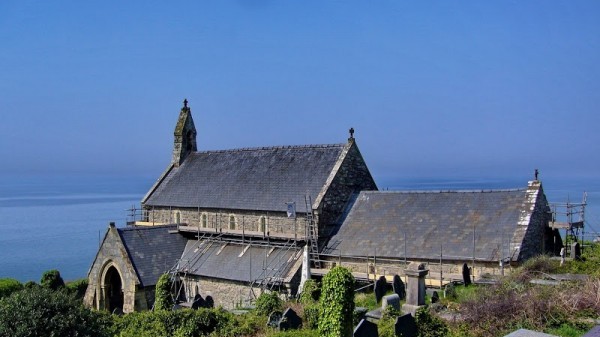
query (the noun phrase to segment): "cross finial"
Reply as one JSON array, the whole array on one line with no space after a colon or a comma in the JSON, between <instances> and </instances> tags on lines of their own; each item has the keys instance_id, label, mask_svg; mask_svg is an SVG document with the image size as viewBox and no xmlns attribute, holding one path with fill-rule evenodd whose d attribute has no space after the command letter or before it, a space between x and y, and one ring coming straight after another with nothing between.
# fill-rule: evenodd
<instances>
[{"instance_id":1,"label":"cross finial","mask_svg":"<svg viewBox=\"0 0 600 337\"><path fill-rule=\"evenodd\" d=\"M354 128L351 127L349 130L351 140L352 139L354 138Z\"/></svg>"},{"instance_id":2,"label":"cross finial","mask_svg":"<svg viewBox=\"0 0 600 337\"><path fill-rule=\"evenodd\" d=\"M188 100L186 99L185 98L183 102L184 104L184 108L187 108Z\"/></svg>"}]
</instances>

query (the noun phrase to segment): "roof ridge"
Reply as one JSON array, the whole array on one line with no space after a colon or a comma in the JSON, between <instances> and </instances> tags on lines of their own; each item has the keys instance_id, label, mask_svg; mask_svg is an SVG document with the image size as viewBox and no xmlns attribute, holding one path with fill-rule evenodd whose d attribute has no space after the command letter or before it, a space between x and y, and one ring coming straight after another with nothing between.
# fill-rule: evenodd
<instances>
[{"instance_id":1,"label":"roof ridge","mask_svg":"<svg viewBox=\"0 0 600 337\"><path fill-rule=\"evenodd\" d=\"M237 152L252 151L265 150L288 149L297 149L320 148L337 148L342 147L346 145L346 143L339 143L337 144L320 144L298 145L283 145L277 146L255 147L238 148L230 149L212 150L198 151L194 153L216 153Z\"/></svg>"},{"instance_id":2,"label":"roof ridge","mask_svg":"<svg viewBox=\"0 0 600 337\"><path fill-rule=\"evenodd\" d=\"M130 226L119 228L117 228L120 232L131 231L145 230L156 229L163 229L171 227L176 227L176 225L174 224L166 224L168 225L164 225L144 226Z\"/></svg>"},{"instance_id":3,"label":"roof ridge","mask_svg":"<svg viewBox=\"0 0 600 337\"><path fill-rule=\"evenodd\" d=\"M508 192L523 192L528 190L525 188L513 188L511 189L482 189L460 190L395 190L373 191L361 191L361 193L368 194L386 193L393 194L431 194L454 193L485 193Z\"/></svg>"}]
</instances>

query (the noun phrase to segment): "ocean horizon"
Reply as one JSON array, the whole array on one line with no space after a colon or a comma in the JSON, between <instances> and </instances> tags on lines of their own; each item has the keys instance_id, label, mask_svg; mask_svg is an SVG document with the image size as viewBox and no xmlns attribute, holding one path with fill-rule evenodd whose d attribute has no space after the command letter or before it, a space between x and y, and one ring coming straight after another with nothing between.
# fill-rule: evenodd
<instances>
[{"instance_id":1,"label":"ocean horizon","mask_svg":"<svg viewBox=\"0 0 600 337\"><path fill-rule=\"evenodd\" d=\"M118 227L125 227L129 208L140 207L140 201L155 181L153 177L107 176L78 176L32 175L28 176L0 176L0 278L14 278L22 282L39 281L43 272L52 269L58 269L65 280L73 280L86 277L100 243L108 227L109 222L115 222ZM377 182L380 190L480 190L526 188L527 180L486 178L423 177L419 178L392 178ZM587 191L586 230L595 232L600 226L600 178L549 178L541 181L549 202L582 202L583 193Z\"/></svg>"}]
</instances>

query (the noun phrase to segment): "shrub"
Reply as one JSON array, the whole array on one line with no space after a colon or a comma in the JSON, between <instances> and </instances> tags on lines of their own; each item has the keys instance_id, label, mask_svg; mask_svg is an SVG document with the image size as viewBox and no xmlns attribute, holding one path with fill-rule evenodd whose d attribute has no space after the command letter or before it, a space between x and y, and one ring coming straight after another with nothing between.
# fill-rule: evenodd
<instances>
[{"instance_id":1,"label":"shrub","mask_svg":"<svg viewBox=\"0 0 600 337\"><path fill-rule=\"evenodd\" d=\"M276 310L282 310L282 301L279 297L278 292L264 292L257 298L256 303L256 312L260 315L268 316L272 312Z\"/></svg>"},{"instance_id":2,"label":"shrub","mask_svg":"<svg viewBox=\"0 0 600 337\"><path fill-rule=\"evenodd\" d=\"M66 287L70 293L72 293L77 299L81 299L84 297L88 284L88 280L87 278L84 278L69 282L66 285Z\"/></svg>"},{"instance_id":3,"label":"shrub","mask_svg":"<svg viewBox=\"0 0 600 337\"><path fill-rule=\"evenodd\" d=\"M164 310L156 311L136 312L121 316L113 316L115 321L115 335L122 337L159 337L168 336L183 337L206 336L212 333L215 333L220 336L228 336L230 335L225 328L231 323L233 319L231 314L219 309L209 309L201 308L197 310L186 309L175 311L168 311ZM224 333L219 332L223 329Z\"/></svg>"},{"instance_id":4,"label":"shrub","mask_svg":"<svg viewBox=\"0 0 600 337\"><path fill-rule=\"evenodd\" d=\"M10 278L2 278L4 279L0 279L0 299L4 297L7 297L11 295L11 294L24 288L24 287L18 280Z\"/></svg>"},{"instance_id":5,"label":"shrub","mask_svg":"<svg viewBox=\"0 0 600 337\"><path fill-rule=\"evenodd\" d=\"M54 290L64 287L65 284L58 270L49 270L45 272L44 272L41 279L40 283L42 287L48 288Z\"/></svg>"},{"instance_id":6,"label":"shrub","mask_svg":"<svg viewBox=\"0 0 600 337\"><path fill-rule=\"evenodd\" d=\"M307 279L304 284L302 293L300 295L300 301L302 304L306 304L318 301L320 296L321 290L318 283L313 279Z\"/></svg>"},{"instance_id":7,"label":"shrub","mask_svg":"<svg viewBox=\"0 0 600 337\"><path fill-rule=\"evenodd\" d=\"M354 288L355 282L354 278L348 269L338 266L332 269L324 276L322 286L322 293L320 303L318 329L320 336L327 337L341 337L352 336L354 303Z\"/></svg>"},{"instance_id":8,"label":"shrub","mask_svg":"<svg viewBox=\"0 0 600 337\"><path fill-rule=\"evenodd\" d=\"M317 329L318 327L319 315L319 307L318 303L309 303L311 304L306 304L304 307L304 319L306 323L306 326L310 329Z\"/></svg>"},{"instance_id":9,"label":"shrub","mask_svg":"<svg viewBox=\"0 0 600 337\"><path fill-rule=\"evenodd\" d=\"M417 310L415 317L416 322L418 330L418 337L445 337L448 335L449 331L448 327L443 320L436 316L431 314L428 308L424 307Z\"/></svg>"},{"instance_id":10,"label":"shrub","mask_svg":"<svg viewBox=\"0 0 600 337\"><path fill-rule=\"evenodd\" d=\"M16 337L35 336L107 336L107 331L110 324L104 315L92 311L83 307L81 303L63 291L54 291L45 287L27 289L14 293L9 297L0 299L0 336L12 336Z\"/></svg>"},{"instance_id":11,"label":"shrub","mask_svg":"<svg viewBox=\"0 0 600 337\"><path fill-rule=\"evenodd\" d=\"M162 274L159 278L156 285L155 290L155 296L154 309L155 311L162 310L171 310L173 306L173 299L171 293L172 283L169 274Z\"/></svg>"}]
</instances>

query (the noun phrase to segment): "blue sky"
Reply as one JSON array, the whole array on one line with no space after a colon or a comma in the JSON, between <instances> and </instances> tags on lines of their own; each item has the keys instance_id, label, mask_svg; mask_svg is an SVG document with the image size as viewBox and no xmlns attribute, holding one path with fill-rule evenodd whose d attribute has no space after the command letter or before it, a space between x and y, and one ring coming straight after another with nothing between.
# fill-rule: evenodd
<instances>
[{"instance_id":1,"label":"blue sky","mask_svg":"<svg viewBox=\"0 0 600 337\"><path fill-rule=\"evenodd\" d=\"M139 174L157 177L170 160L175 122L184 98L188 98L198 130L198 148L207 150L245 147L346 142L349 127L355 127L357 142L375 178L380 181L400 176L494 176L531 178L534 167L549 175L597 176L599 164L600 52L600 1L270 1L266 0L212 1L7 1L0 2L0 131L0 174L39 173Z\"/></svg>"}]
</instances>

